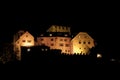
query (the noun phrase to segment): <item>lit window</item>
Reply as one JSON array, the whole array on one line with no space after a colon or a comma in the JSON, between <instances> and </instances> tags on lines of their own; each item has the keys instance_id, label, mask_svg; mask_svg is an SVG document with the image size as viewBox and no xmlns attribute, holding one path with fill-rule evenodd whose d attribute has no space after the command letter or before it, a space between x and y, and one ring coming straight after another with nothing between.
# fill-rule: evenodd
<instances>
[{"instance_id":1,"label":"lit window","mask_svg":"<svg viewBox=\"0 0 120 80\"><path fill-rule=\"evenodd\" d=\"M45 49L46 52L48 49Z\"/></svg>"},{"instance_id":2,"label":"lit window","mask_svg":"<svg viewBox=\"0 0 120 80\"><path fill-rule=\"evenodd\" d=\"M25 40L22 40L22 42L25 42Z\"/></svg>"},{"instance_id":3,"label":"lit window","mask_svg":"<svg viewBox=\"0 0 120 80\"><path fill-rule=\"evenodd\" d=\"M88 38L86 35L84 38Z\"/></svg>"},{"instance_id":4,"label":"lit window","mask_svg":"<svg viewBox=\"0 0 120 80\"><path fill-rule=\"evenodd\" d=\"M49 34L49 36L52 36L52 34Z\"/></svg>"},{"instance_id":5,"label":"lit window","mask_svg":"<svg viewBox=\"0 0 120 80\"><path fill-rule=\"evenodd\" d=\"M102 54L99 54L98 52L97 57L98 58L102 58Z\"/></svg>"},{"instance_id":6,"label":"lit window","mask_svg":"<svg viewBox=\"0 0 120 80\"><path fill-rule=\"evenodd\" d=\"M40 36L44 36L42 33Z\"/></svg>"},{"instance_id":7,"label":"lit window","mask_svg":"<svg viewBox=\"0 0 120 80\"><path fill-rule=\"evenodd\" d=\"M30 52L30 48L28 48L27 51Z\"/></svg>"},{"instance_id":8,"label":"lit window","mask_svg":"<svg viewBox=\"0 0 120 80\"><path fill-rule=\"evenodd\" d=\"M44 49L40 49L43 51L44 51Z\"/></svg>"}]
</instances>

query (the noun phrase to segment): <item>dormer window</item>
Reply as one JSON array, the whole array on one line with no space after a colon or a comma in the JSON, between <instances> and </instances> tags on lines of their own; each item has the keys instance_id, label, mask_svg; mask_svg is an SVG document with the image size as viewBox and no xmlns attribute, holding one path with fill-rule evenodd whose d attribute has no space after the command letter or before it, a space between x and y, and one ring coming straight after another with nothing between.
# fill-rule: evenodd
<instances>
[{"instance_id":1,"label":"dormer window","mask_svg":"<svg viewBox=\"0 0 120 80\"><path fill-rule=\"evenodd\" d=\"M28 35L25 36L28 37Z\"/></svg>"},{"instance_id":2,"label":"dormer window","mask_svg":"<svg viewBox=\"0 0 120 80\"><path fill-rule=\"evenodd\" d=\"M54 44L51 44L51 46L54 46Z\"/></svg>"},{"instance_id":3,"label":"dormer window","mask_svg":"<svg viewBox=\"0 0 120 80\"><path fill-rule=\"evenodd\" d=\"M86 38L88 38L88 36L83 37Z\"/></svg>"}]
</instances>

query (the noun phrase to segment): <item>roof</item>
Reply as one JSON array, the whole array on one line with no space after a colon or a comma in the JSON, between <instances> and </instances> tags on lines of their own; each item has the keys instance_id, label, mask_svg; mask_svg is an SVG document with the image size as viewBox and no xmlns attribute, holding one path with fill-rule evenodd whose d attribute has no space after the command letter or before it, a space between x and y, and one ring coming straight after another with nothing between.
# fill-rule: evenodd
<instances>
[{"instance_id":1,"label":"roof","mask_svg":"<svg viewBox=\"0 0 120 80\"><path fill-rule=\"evenodd\" d=\"M72 39L73 39L81 34L84 34L89 36L89 38L94 39L86 32L79 32L79 33L72 35Z\"/></svg>"}]
</instances>

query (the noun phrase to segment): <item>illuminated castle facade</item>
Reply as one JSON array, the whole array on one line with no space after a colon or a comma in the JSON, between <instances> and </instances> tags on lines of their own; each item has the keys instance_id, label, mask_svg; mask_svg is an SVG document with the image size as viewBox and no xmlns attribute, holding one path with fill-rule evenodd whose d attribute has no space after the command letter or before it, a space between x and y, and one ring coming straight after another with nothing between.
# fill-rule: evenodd
<instances>
[{"instance_id":1,"label":"illuminated castle facade","mask_svg":"<svg viewBox=\"0 0 120 80\"><path fill-rule=\"evenodd\" d=\"M24 32L25 31L19 31L14 37L14 50L16 54L19 59L21 58L21 48L19 47L24 46L28 47L33 46L40 46L44 45L50 47L50 49L60 49L61 51L61 53L70 54L74 54L85 55L89 54L90 49L93 47L95 47L94 43L94 39L92 39L92 37L85 32L79 32L76 36L72 37L71 36L71 32L70 27L61 26L53 25L46 31L46 32L39 35L36 40L37 40L35 43L34 36L31 35L28 31Z\"/></svg>"},{"instance_id":2,"label":"illuminated castle facade","mask_svg":"<svg viewBox=\"0 0 120 80\"><path fill-rule=\"evenodd\" d=\"M38 45L45 45L50 47L50 49L58 49L62 50L62 53L71 54L71 39L70 35L71 37L70 31L70 27L66 27L53 25L53 26L50 27L45 34L41 34L41 35L37 37L37 41Z\"/></svg>"}]
</instances>

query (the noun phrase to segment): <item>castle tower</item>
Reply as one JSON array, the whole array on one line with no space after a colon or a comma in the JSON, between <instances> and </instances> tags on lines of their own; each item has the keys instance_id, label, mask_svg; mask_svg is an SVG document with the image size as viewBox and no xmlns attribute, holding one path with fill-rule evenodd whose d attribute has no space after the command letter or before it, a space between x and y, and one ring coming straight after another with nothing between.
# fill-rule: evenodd
<instances>
[{"instance_id":1,"label":"castle tower","mask_svg":"<svg viewBox=\"0 0 120 80\"><path fill-rule=\"evenodd\" d=\"M71 41L72 47L72 51L73 49L72 53L75 54L85 55L89 54L90 49L93 47L95 47L94 40L90 35L87 34L89 33L83 32L79 32Z\"/></svg>"}]
</instances>

